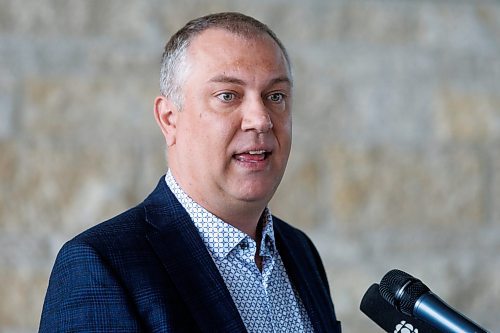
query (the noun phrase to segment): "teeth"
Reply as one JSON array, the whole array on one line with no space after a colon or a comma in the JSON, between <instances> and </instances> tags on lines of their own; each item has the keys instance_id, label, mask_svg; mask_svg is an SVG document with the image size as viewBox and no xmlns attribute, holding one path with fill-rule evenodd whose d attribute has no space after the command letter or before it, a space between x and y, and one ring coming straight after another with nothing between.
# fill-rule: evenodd
<instances>
[{"instance_id":1,"label":"teeth","mask_svg":"<svg viewBox=\"0 0 500 333\"><path fill-rule=\"evenodd\" d=\"M253 151L249 151L248 153L251 155L257 155L266 153L266 151L264 150L257 150Z\"/></svg>"}]
</instances>

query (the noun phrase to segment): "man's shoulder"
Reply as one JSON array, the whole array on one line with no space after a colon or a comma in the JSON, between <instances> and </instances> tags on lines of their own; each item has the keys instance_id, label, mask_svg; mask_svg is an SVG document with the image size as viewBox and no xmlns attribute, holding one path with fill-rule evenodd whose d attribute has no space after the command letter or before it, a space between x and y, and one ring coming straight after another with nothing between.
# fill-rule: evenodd
<instances>
[{"instance_id":1,"label":"man's shoulder","mask_svg":"<svg viewBox=\"0 0 500 333\"><path fill-rule=\"evenodd\" d=\"M144 238L148 224L148 207L151 211L157 209L163 212L170 209L174 210L175 205L169 203L168 193L165 193L163 176L154 190L148 195L144 201L129 209L105 221L99 223L80 233L67 243L85 243L90 245L104 243L122 243L128 241L134 241L139 237Z\"/></svg>"},{"instance_id":2,"label":"man's shoulder","mask_svg":"<svg viewBox=\"0 0 500 333\"><path fill-rule=\"evenodd\" d=\"M115 216L108 219L104 221L99 223L83 232L76 237L84 237L89 236L91 237L96 234L115 234L125 232L139 228L140 228L140 222L145 220L144 208L142 204L139 204L120 213Z\"/></svg>"},{"instance_id":3,"label":"man's shoulder","mask_svg":"<svg viewBox=\"0 0 500 333\"><path fill-rule=\"evenodd\" d=\"M137 235L144 233L145 225L145 218L144 209L140 204L123 212L105 221L95 225L83 231L67 242L68 245L85 244L91 247L100 247L106 244L112 244L123 243L128 241L133 242Z\"/></svg>"}]
</instances>

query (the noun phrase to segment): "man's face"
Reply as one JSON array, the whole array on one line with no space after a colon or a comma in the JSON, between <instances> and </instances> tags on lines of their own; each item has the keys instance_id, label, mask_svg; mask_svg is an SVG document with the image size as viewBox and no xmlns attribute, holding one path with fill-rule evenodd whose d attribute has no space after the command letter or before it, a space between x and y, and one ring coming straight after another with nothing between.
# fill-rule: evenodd
<instances>
[{"instance_id":1,"label":"man's face","mask_svg":"<svg viewBox=\"0 0 500 333\"><path fill-rule=\"evenodd\" d=\"M286 61L279 47L269 36L263 35L250 40L220 29L208 29L193 39L187 51L188 75L182 87L182 110L175 113L175 141L169 148L169 164L176 178L189 195L205 207L216 211L234 204L250 203L267 204L274 193L283 175L290 151L291 143L291 80Z\"/></svg>"}]
</instances>

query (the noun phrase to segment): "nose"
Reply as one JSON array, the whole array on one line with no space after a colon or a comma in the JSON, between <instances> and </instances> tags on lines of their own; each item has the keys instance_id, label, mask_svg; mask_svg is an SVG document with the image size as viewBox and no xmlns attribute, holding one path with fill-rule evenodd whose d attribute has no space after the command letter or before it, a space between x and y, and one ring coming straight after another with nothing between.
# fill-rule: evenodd
<instances>
[{"instance_id":1,"label":"nose","mask_svg":"<svg viewBox=\"0 0 500 333\"><path fill-rule=\"evenodd\" d=\"M262 100L260 98L249 102L242 110L242 131L255 131L258 133L263 133L267 132L272 129L273 125L270 117L269 112Z\"/></svg>"}]
</instances>

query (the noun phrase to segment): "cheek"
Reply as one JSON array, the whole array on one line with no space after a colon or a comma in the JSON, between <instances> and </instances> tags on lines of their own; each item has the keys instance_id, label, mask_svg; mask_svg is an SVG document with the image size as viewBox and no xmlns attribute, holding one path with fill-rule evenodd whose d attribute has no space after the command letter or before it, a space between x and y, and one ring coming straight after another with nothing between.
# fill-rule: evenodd
<instances>
[{"instance_id":1,"label":"cheek","mask_svg":"<svg viewBox=\"0 0 500 333\"><path fill-rule=\"evenodd\" d=\"M207 150L207 154L209 153L213 156L217 156L219 157L226 156L230 148L231 143L235 135L239 128L239 124L236 117L232 117L226 114L224 115L216 114L208 112L209 113L201 114L198 120L201 122L197 126L198 135L197 136L200 146L204 146Z\"/></svg>"},{"instance_id":2,"label":"cheek","mask_svg":"<svg viewBox=\"0 0 500 333\"><path fill-rule=\"evenodd\" d=\"M291 141L292 129L292 121L290 116L283 116L285 117L280 117L273 120L273 124L276 136L281 140L284 141Z\"/></svg>"}]
</instances>

